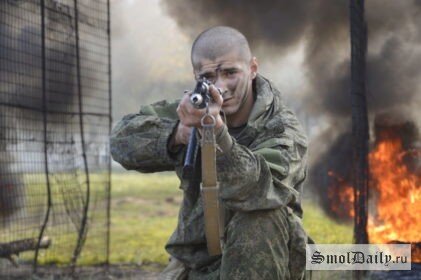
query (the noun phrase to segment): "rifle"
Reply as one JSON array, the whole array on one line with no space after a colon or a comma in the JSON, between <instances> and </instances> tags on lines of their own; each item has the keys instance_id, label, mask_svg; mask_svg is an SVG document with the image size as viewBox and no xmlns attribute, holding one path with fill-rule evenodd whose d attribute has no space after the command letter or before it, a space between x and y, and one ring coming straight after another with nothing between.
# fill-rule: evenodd
<instances>
[{"instance_id":1,"label":"rifle","mask_svg":"<svg viewBox=\"0 0 421 280\"><path fill-rule=\"evenodd\" d=\"M201 109L206 108L206 112L201 120L202 131L201 148L201 166L202 166L200 190L203 203L205 226L205 233L207 241L208 252L210 256L220 255L222 252L224 232L223 206L219 203L219 184L217 180L216 167L216 144L214 130L216 120L209 112L209 103L211 99L209 91L210 82L204 79L198 81L194 90L189 99L195 108ZM198 142L196 136L196 129L193 127L189 141L182 174L184 179L192 179L194 172L195 163L198 146ZM213 121L207 124L206 120ZM218 91L222 94L219 88Z\"/></svg>"},{"instance_id":2,"label":"rifle","mask_svg":"<svg viewBox=\"0 0 421 280\"><path fill-rule=\"evenodd\" d=\"M182 177L185 179L191 179L193 176L198 147L198 142L196 136L197 132L196 128L192 128L191 134L190 136L183 168ZM193 106L199 109L205 108L209 103L211 98L209 91L209 87L211 84L208 80L204 79L198 80L194 89L190 97L190 100Z\"/></svg>"}]
</instances>

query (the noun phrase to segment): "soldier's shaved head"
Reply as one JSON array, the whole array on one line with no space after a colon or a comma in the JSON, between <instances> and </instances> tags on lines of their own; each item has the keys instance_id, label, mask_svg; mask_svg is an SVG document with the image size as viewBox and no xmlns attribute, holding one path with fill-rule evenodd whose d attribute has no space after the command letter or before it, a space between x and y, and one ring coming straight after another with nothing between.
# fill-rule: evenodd
<instances>
[{"instance_id":1,"label":"soldier's shaved head","mask_svg":"<svg viewBox=\"0 0 421 280\"><path fill-rule=\"evenodd\" d=\"M207 59L214 60L217 58L231 52L236 52L239 57L248 63L252 57L248 42L244 35L234 28L223 26L217 26L206 30L197 37L192 46L191 53L191 61L194 68L200 67L200 59Z\"/></svg>"}]
</instances>

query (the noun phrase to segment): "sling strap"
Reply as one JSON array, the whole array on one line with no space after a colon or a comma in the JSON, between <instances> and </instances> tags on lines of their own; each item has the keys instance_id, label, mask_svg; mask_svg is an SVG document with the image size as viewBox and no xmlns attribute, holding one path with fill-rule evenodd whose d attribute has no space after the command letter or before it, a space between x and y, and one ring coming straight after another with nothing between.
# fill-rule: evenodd
<instances>
[{"instance_id":1,"label":"sling strap","mask_svg":"<svg viewBox=\"0 0 421 280\"><path fill-rule=\"evenodd\" d=\"M216 144L214 131L215 121L212 115L207 114L202 119L202 135L201 146L202 174L201 193L203 201L205 224L205 231L207 242L208 253L212 256L221 254L223 242L224 232L223 209L219 199L219 185L217 181L216 166ZM205 122L206 118L211 119L212 123L207 125Z\"/></svg>"}]
</instances>

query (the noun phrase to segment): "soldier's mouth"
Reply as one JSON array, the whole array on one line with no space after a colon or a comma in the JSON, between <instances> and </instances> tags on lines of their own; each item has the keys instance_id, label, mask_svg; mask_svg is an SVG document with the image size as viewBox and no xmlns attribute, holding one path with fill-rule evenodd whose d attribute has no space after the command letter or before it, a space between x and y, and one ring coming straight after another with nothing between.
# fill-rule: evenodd
<instances>
[{"instance_id":1,"label":"soldier's mouth","mask_svg":"<svg viewBox=\"0 0 421 280\"><path fill-rule=\"evenodd\" d=\"M223 106L229 101L233 99L233 97L229 97L231 98L227 98L223 100Z\"/></svg>"}]
</instances>

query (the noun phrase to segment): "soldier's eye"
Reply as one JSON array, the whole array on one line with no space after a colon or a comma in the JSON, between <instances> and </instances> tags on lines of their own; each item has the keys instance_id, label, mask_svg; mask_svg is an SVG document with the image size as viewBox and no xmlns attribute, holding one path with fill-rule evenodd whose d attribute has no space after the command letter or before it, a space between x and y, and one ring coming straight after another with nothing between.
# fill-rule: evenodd
<instances>
[{"instance_id":1,"label":"soldier's eye","mask_svg":"<svg viewBox=\"0 0 421 280\"><path fill-rule=\"evenodd\" d=\"M227 76L231 76L237 73L238 72L234 69L229 69L231 70L226 70L225 73Z\"/></svg>"},{"instance_id":2,"label":"soldier's eye","mask_svg":"<svg viewBox=\"0 0 421 280\"><path fill-rule=\"evenodd\" d=\"M202 80L204 78L209 81L213 83L215 79L215 76L211 74L207 75L205 75L201 76Z\"/></svg>"}]
</instances>

